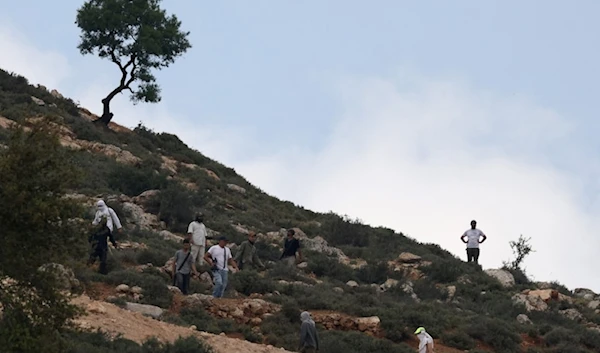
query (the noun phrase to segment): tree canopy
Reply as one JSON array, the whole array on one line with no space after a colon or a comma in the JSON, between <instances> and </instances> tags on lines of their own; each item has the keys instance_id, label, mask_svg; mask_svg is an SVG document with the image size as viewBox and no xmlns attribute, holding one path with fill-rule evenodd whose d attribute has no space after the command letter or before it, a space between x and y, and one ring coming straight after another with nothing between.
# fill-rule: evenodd
<instances>
[{"instance_id":1,"label":"tree canopy","mask_svg":"<svg viewBox=\"0 0 600 353\"><path fill-rule=\"evenodd\" d=\"M133 103L144 102L156 103L161 100L161 90L152 71L166 68L191 47L188 37L189 33L181 30L181 23L175 15L168 15L160 6L161 0L88 0L77 12L76 23L81 30L79 49L83 55L95 54L116 64L120 71L121 76L117 87L110 92L103 100L103 114L100 121L108 125L113 116L110 110L110 102L118 94L126 90L130 92L130 98Z\"/></svg>"}]
</instances>

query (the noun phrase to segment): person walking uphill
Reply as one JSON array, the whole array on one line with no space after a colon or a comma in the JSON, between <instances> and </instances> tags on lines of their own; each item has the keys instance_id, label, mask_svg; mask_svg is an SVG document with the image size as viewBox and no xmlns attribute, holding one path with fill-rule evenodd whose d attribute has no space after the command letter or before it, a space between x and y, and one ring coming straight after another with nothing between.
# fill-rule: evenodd
<instances>
[{"instance_id":1,"label":"person walking uphill","mask_svg":"<svg viewBox=\"0 0 600 353\"><path fill-rule=\"evenodd\" d=\"M471 229L465 231L461 237L461 239L467 246L467 262L475 262L477 265L480 253L479 244L483 243L488 237L480 230L476 228L477 223L474 219L471 223Z\"/></svg>"},{"instance_id":2,"label":"person walking uphill","mask_svg":"<svg viewBox=\"0 0 600 353\"><path fill-rule=\"evenodd\" d=\"M196 260L201 267L204 263L204 256L206 247L207 231L205 226L203 222L204 218L203 213L198 213L195 218L195 220L190 223L188 227L188 234L190 237L191 250L194 263Z\"/></svg>"},{"instance_id":3,"label":"person walking uphill","mask_svg":"<svg viewBox=\"0 0 600 353\"><path fill-rule=\"evenodd\" d=\"M305 311L301 313L301 328L300 337L299 352L304 353L314 353L319 351L319 339L315 323L312 319L309 312Z\"/></svg>"},{"instance_id":4,"label":"person walking uphill","mask_svg":"<svg viewBox=\"0 0 600 353\"><path fill-rule=\"evenodd\" d=\"M234 259L240 269L241 270L254 269L256 270L262 269L266 268L258 256L257 249L255 245L256 239L257 238L256 233L250 232L248 235L248 240L243 242L237 252Z\"/></svg>"},{"instance_id":5,"label":"person walking uphill","mask_svg":"<svg viewBox=\"0 0 600 353\"><path fill-rule=\"evenodd\" d=\"M88 261L88 265L93 265L98 257L100 260L99 272L104 275L108 274L107 263L107 259L108 245L107 238L109 238L114 247L119 248L108 226L108 217L105 215L101 215L98 220L94 220L95 225L98 226L88 238L88 241L92 247Z\"/></svg>"},{"instance_id":6,"label":"person walking uphill","mask_svg":"<svg viewBox=\"0 0 600 353\"><path fill-rule=\"evenodd\" d=\"M426 332L425 328L421 327L419 327L415 332L415 333L419 339L419 342L418 353L433 353L434 351L434 341L432 337Z\"/></svg>"},{"instance_id":7,"label":"person walking uphill","mask_svg":"<svg viewBox=\"0 0 600 353\"><path fill-rule=\"evenodd\" d=\"M213 274L214 288L213 293L213 297L218 298L222 297L226 289L228 282L228 264L239 270L235 262L232 257L230 249L226 246L228 241L226 237L220 237L218 245L212 246L204 256L204 260L210 264Z\"/></svg>"},{"instance_id":8,"label":"person walking uphill","mask_svg":"<svg viewBox=\"0 0 600 353\"><path fill-rule=\"evenodd\" d=\"M287 237L284 243L284 249L282 254L280 258L285 264L289 266L293 266L302 259L302 254L300 248L300 244L299 240L295 238L295 232L292 228L287 231ZM298 257L296 257L296 253L298 253Z\"/></svg>"},{"instance_id":9,"label":"person walking uphill","mask_svg":"<svg viewBox=\"0 0 600 353\"><path fill-rule=\"evenodd\" d=\"M189 290L189 285L192 272L195 276L198 273L195 266L195 262L191 254L190 247L190 241L187 239L183 239L183 248L179 250L175 253L175 260L173 263L172 271L174 280L174 285L181 290L182 294L187 295Z\"/></svg>"}]
</instances>

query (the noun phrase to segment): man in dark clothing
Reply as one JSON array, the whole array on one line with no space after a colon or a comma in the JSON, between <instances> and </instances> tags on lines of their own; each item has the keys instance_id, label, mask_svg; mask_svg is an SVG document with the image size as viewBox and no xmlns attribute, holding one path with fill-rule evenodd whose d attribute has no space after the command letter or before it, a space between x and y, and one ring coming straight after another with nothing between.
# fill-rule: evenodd
<instances>
[{"instance_id":1,"label":"man in dark clothing","mask_svg":"<svg viewBox=\"0 0 600 353\"><path fill-rule=\"evenodd\" d=\"M319 351L319 339L315 323L311 318L309 313L305 311L301 313L301 320L302 322L301 327L300 338L299 351L303 353L314 353Z\"/></svg>"},{"instance_id":2,"label":"man in dark clothing","mask_svg":"<svg viewBox=\"0 0 600 353\"><path fill-rule=\"evenodd\" d=\"M189 285L192 272L195 276L197 273L194 258L190 249L191 247L189 239L183 239L183 248L179 250L175 253L175 261L173 262L173 266L172 271L175 285L181 290L182 294L187 295L189 290Z\"/></svg>"},{"instance_id":3,"label":"man in dark clothing","mask_svg":"<svg viewBox=\"0 0 600 353\"><path fill-rule=\"evenodd\" d=\"M234 259L238 266L240 270L246 270L251 269L258 270L266 268L258 256L257 249L255 245L256 239L257 237L255 232L250 232L248 235L248 240L243 242L242 243L239 248Z\"/></svg>"},{"instance_id":4,"label":"man in dark clothing","mask_svg":"<svg viewBox=\"0 0 600 353\"><path fill-rule=\"evenodd\" d=\"M280 258L286 265L290 266L294 266L298 262L300 262L302 258L302 254L300 248L300 244L299 240L295 238L295 232L292 228L287 231L287 238L284 243L284 249L282 254ZM296 258L296 252L299 255Z\"/></svg>"},{"instance_id":5,"label":"man in dark clothing","mask_svg":"<svg viewBox=\"0 0 600 353\"><path fill-rule=\"evenodd\" d=\"M116 249L118 246L111 231L107 225L107 217L101 217L94 232L88 237L88 241L91 245L91 252L88 261L88 265L93 265L98 257L100 260L99 272L104 275L108 274L107 265L108 242L107 237Z\"/></svg>"}]
</instances>

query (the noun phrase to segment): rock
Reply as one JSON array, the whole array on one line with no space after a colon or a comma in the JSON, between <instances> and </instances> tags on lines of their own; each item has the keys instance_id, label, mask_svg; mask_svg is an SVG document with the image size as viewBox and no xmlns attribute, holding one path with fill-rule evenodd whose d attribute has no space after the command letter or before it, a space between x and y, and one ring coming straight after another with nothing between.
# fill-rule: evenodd
<instances>
[{"instance_id":1,"label":"rock","mask_svg":"<svg viewBox=\"0 0 600 353\"><path fill-rule=\"evenodd\" d=\"M355 321L357 323L359 331L364 332L368 330L372 330L377 328L380 324L380 318L376 316L371 316L373 317L368 317L356 318Z\"/></svg>"},{"instance_id":2,"label":"rock","mask_svg":"<svg viewBox=\"0 0 600 353\"><path fill-rule=\"evenodd\" d=\"M231 226L239 233L246 235L247 235L251 232L248 229L239 224L235 225L232 224Z\"/></svg>"},{"instance_id":3,"label":"rock","mask_svg":"<svg viewBox=\"0 0 600 353\"><path fill-rule=\"evenodd\" d=\"M184 300L184 302L188 305L199 305L203 306L212 304L213 298L212 296L203 294L195 293L197 294L188 295Z\"/></svg>"},{"instance_id":4,"label":"rock","mask_svg":"<svg viewBox=\"0 0 600 353\"><path fill-rule=\"evenodd\" d=\"M213 171L205 168L200 168L203 170L204 170L209 177L216 181L220 181L220 179L217 174Z\"/></svg>"},{"instance_id":5,"label":"rock","mask_svg":"<svg viewBox=\"0 0 600 353\"><path fill-rule=\"evenodd\" d=\"M351 280L346 283L346 285L352 288L360 287L359 286L359 284L355 281Z\"/></svg>"},{"instance_id":6,"label":"rock","mask_svg":"<svg viewBox=\"0 0 600 353\"><path fill-rule=\"evenodd\" d=\"M188 328L191 330L196 331L197 330L197 326L196 325L192 325Z\"/></svg>"},{"instance_id":7,"label":"rock","mask_svg":"<svg viewBox=\"0 0 600 353\"><path fill-rule=\"evenodd\" d=\"M80 282L76 278L74 272L69 268L61 264L53 263L49 263L41 266L37 271L49 273L56 280L56 284L59 289L70 292L77 291L80 286Z\"/></svg>"},{"instance_id":8,"label":"rock","mask_svg":"<svg viewBox=\"0 0 600 353\"><path fill-rule=\"evenodd\" d=\"M177 235L166 230L163 230L159 232L159 234L164 240L168 240L173 241L178 243L182 243L184 239L184 237Z\"/></svg>"},{"instance_id":9,"label":"rock","mask_svg":"<svg viewBox=\"0 0 600 353\"><path fill-rule=\"evenodd\" d=\"M36 104L40 106L44 106L45 104L45 102L43 100L33 96L31 96L31 100Z\"/></svg>"},{"instance_id":10,"label":"rock","mask_svg":"<svg viewBox=\"0 0 600 353\"><path fill-rule=\"evenodd\" d=\"M131 288L130 291L133 294L142 294L143 290L142 288L138 286L135 286Z\"/></svg>"},{"instance_id":11,"label":"rock","mask_svg":"<svg viewBox=\"0 0 600 353\"><path fill-rule=\"evenodd\" d=\"M240 186L233 184L227 184L228 188L231 190L238 192L242 194L244 194L246 193L246 189Z\"/></svg>"},{"instance_id":12,"label":"rock","mask_svg":"<svg viewBox=\"0 0 600 353\"><path fill-rule=\"evenodd\" d=\"M117 162L131 165L135 165L141 162L141 159L130 152L119 147L113 145L109 145L101 143L82 140L77 140L75 144L77 145L79 149L84 149L94 153L103 154L109 157L114 158ZM75 147L74 145L69 147Z\"/></svg>"},{"instance_id":13,"label":"rock","mask_svg":"<svg viewBox=\"0 0 600 353\"><path fill-rule=\"evenodd\" d=\"M406 281L406 282L402 284L402 288L403 292L411 296L411 297L416 303L420 302L420 299L414 291L413 284L411 281Z\"/></svg>"},{"instance_id":14,"label":"rock","mask_svg":"<svg viewBox=\"0 0 600 353\"><path fill-rule=\"evenodd\" d=\"M136 204L129 202L122 203L122 207L125 213L126 213L125 217L128 223L134 226L138 226L143 229L150 229L159 227L159 222L157 216L152 214L146 213L143 208Z\"/></svg>"},{"instance_id":15,"label":"rock","mask_svg":"<svg viewBox=\"0 0 600 353\"><path fill-rule=\"evenodd\" d=\"M182 294L181 290L178 287L174 286L167 286L168 289L171 293L176 294Z\"/></svg>"},{"instance_id":16,"label":"rock","mask_svg":"<svg viewBox=\"0 0 600 353\"><path fill-rule=\"evenodd\" d=\"M585 288L577 288L573 290L573 292L574 296L578 298L582 298L590 300L596 297L597 295L596 293L589 289Z\"/></svg>"},{"instance_id":17,"label":"rock","mask_svg":"<svg viewBox=\"0 0 600 353\"><path fill-rule=\"evenodd\" d=\"M414 263L421 262L422 259L421 256L409 253L410 252L403 252L398 256L398 260L402 261L401 262L409 264Z\"/></svg>"},{"instance_id":18,"label":"rock","mask_svg":"<svg viewBox=\"0 0 600 353\"><path fill-rule=\"evenodd\" d=\"M584 320L584 319L583 315L577 310L572 308L571 309L561 310L558 312L562 315L571 320L575 321L580 322Z\"/></svg>"},{"instance_id":19,"label":"rock","mask_svg":"<svg viewBox=\"0 0 600 353\"><path fill-rule=\"evenodd\" d=\"M517 293L512 297L513 303L517 304L521 304L525 306L525 307L528 312L533 311L545 311L548 309L548 305L541 297L534 295L530 295L522 293Z\"/></svg>"},{"instance_id":20,"label":"rock","mask_svg":"<svg viewBox=\"0 0 600 353\"><path fill-rule=\"evenodd\" d=\"M599 308L600 306L600 300L595 300L588 303L588 308L595 310Z\"/></svg>"},{"instance_id":21,"label":"rock","mask_svg":"<svg viewBox=\"0 0 600 353\"><path fill-rule=\"evenodd\" d=\"M262 323L262 319L257 317L255 318L253 318L250 320L250 324L253 326L260 326Z\"/></svg>"},{"instance_id":22,"label":"rock","mask_svg":"<svg viewBox=\"0 0 600 353\"><path fill-rule=\"evenodd\" d=\"M212 278L208 272L203 272L199 277L201 281L202 282L206 284L213 284L213 282Z\"/></svg>"},{"instance_id":23,"label":"rock","mask_svg":"<svg viewBox=\"0 0 600 353\"><path fill-rule=\"evenodd\" d=\"M129 286L125 284L121 284L116 287L116 291L119 293L130 293L131 290Z\"/></svg>"},{"instance_id":24,"label":"rock","mask_svg":"<svg viewBox=\"0 0 600 353\"><path fill-rule=\"evenodd\" d=\"M87 305L86 310L91 313L98 314L106 314L107 311L105 307L101 304L97 302L92 302Z\"/></svg>"},{"instance_id":25,"label":"rock","mask_svg":"<svg viewBox=\"0 0 600 353\"><path fill-rule=\"evenodd\" d=\"M238 319L243 318L244 316L244 311L239 308L236 308L231 314L232 317Z\"/></svg>"},{"instance_id":26,"label":"rock","mask_svg":"<svg viewBox=\"0 0 600 353\"><path fill-rule=\"evenodd\" d=\"M146 203L160 194L160 190L146 190L137 196L133 198L133 202L139 205L145 205Z\"/></svg>"},{"instance_id":27,"label":"rock","mask_svg":"<svg viewBox=\"0 0 600 353\"><path fill-rule=\"evenodd\" d=\"M297 267L301 269L305 269L308 268L308 262L304 261L304 262L298 264Z\"/></svg>"},{"instance_id":28,"label":"rock","mask_svg":"<svg viewBox=\"0 0 600 353\"><path fill-rule=\"evenodd\" d=\"M448 296L448 299L449 301L453 299L456 293L456 289L457 290L456 286L449 286L445 288Z\"/></svg>"},{"instance_id":29,"label":"rock","mask_svg":"<svg viewBox=\"0 0 600 353\"><path fill-rule=\"evenodd\" d=\"M513 287L515 284L515 280L513 275L509 272L505 270L499 269L487 269L489 270L485 270L485 273L490 276L496 278L502 285L503 286L509 288L509 287Z\"/></svg>"},{"instance_id":30,"label":"rock","mask_svg":"<svg viewBox=\"0 0 600 353\"><path fill-rule=\"evenodd\" d=\"M564 301L569 303L573 302L572 298L567 296L560 293L556 290L550 289L543 290L527 290L522 292L531 296L538 296L546 302L553 300Z\"/></svg>"},{"instance_id":31,"label":"rock","mask_svg":"<svg viewBox=\"0 0 600 353\"><path fill-rule=\"evenodd\" d=\"M140 313L143 315L153 317L151 318L157 319L163 314L164 310L159 307L151 305L142 304L127 302L125 308L127 310Z\"/></svg>"},{"instance_id":32,"label":"rock","mask_svg":"<svg viewBox=\"0 0 600 353\"><path fill-rule=\"evenodd\" d=\"M148 248L146 244L128 241L123 241L118 244L121 249L146 250ZM113 247L112 244L109 244L110 247Z\"/></svg>"},{"instance_id":33,"label":"rock","mask_svg":"<svg viewBox=\"0 0 600 353\"><path fill-rule=\"evenodd\" d=\"M517 316L517 321L521 324L525 325L528 324L532 324L532 322L527 315L523 314L521 314Z\"/></svg>"},{"instance_id":34,"label":"rock","mask_svg":"<svg viewBox=\"0 0 600 353\"><path fill-rule=\"evenodd\" d=\"M339 287L334 287L333 290L334 292L339 293L344 293L344 292L343 288Z\"/></svg>"},{"instance_id":35,"label":"rock","mask_svg":"<svg viewBox=\"0 0 600 353\"><path fill-rule=\"evenodd\" d=\"M397 286L400 282L397 280L388 278L380 287L382 291L386 291L390 289L395 286Z\"/></svg>"},{"instance_id":36,"label":"rock","mask_svg":"<svg viewBox=\"0 0 600 353\"><path fill-rule=\"evenodd\" d=\"M64 96L59 92L55 89L54 89L49 93L54 97L60 99L64 99Z\"/></svg>"}]
</instances>

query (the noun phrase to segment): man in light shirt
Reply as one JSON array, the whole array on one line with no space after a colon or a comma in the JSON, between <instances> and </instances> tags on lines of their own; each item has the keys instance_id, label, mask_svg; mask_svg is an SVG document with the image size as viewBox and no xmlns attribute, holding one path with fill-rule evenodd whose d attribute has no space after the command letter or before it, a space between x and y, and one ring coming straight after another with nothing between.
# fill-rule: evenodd
<instances>
[{"instance_id":1,"label":"man in light shirt","mask_svg":"<svg viewBox=\"0 0 600 353\"><path fill-rule=\"evenodd\" d=\"M222 298L228 283L228 271L229 273L228 265L231 265L234 269L239 270L236 263L233 259L230 249L226 246L228 242L226 237L223 236L219 238L219 244L211 247L204 256L204 260L210 264L213 274L213 280L214 284L213 297L218 298Z\"/></svg>"},{"instance_id":2,"label":"man in light shirt","mask_svg":"<svg viewBox=\"0 0 600 353\"><path fill-rule=\"evenodd\" d=\"M480 230L476 228L477 223L474 219L471 223L471 229L465 231L461 237L461 239L467 246L467 258L468 262L475 262L477 265L480 253L479 244L483 243L488 237Z\"/></svg>"},{"instance_id":3,"label":"man in light shirt","mask_svg":"<svg viewBox=\"0 0 600 353\"><path fill-rule=\"evenodd\" d=\"M415 332L419 340L419 344L418 351L420 353L433 353L434 351L434 341L432 337L426 332L425 328L421 327L419 327Z\"/></svg>"},{"instance_id":4,"label":"man in light shirt","mask_svg":"<svg viewBox=\"0 0 600 353\"><path fill-rule=\"evenodd\" d=\"M188 233L190 240L191 248L191 252L194 262L198 261L198 263L201 267L204 263L204 255L206 247L206 243L207 233L205 225L203 223L204 218L202 213L197 213L195 220L190 223L188 229Z\"/></svg>"}]
</instances>

